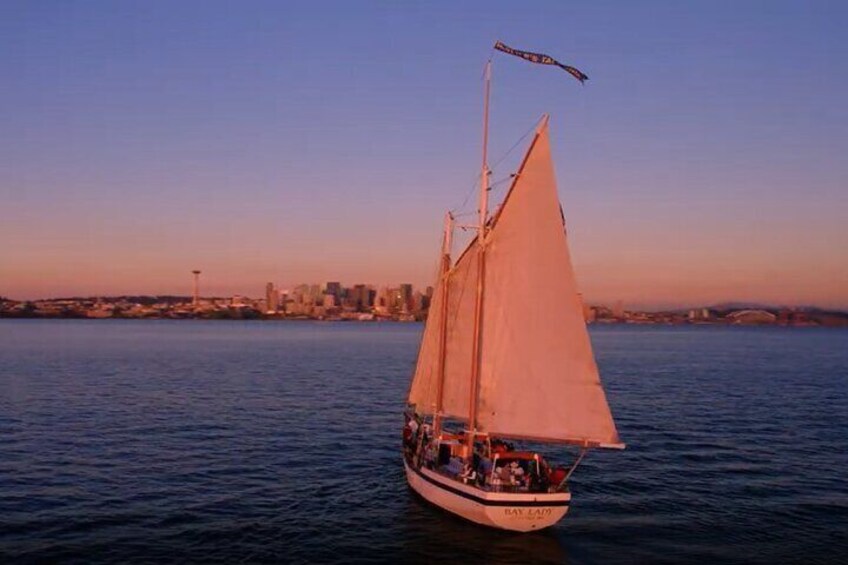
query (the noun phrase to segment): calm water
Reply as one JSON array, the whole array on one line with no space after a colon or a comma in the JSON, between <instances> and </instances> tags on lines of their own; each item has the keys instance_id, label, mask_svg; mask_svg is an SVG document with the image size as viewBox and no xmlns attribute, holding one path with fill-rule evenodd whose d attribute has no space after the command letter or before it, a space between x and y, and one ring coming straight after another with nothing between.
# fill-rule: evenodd
<instances>
[{"instance_id":1,"label":"calm water","mask_svg":"<svg viewBox=\"0 0 848 565\"><path fill-rule=\"evenodd\" d=\"M848 551L848 332L838 330L614 327L592 328L592 340L626 452L593 452L572 479L573 507L564 521L549 531L523 535L494 532L463 522L425 504L406 487L399 455L401 411L421 329L420 325L384 324L68 320L64 321L0 321L0 561L301 562L573 562L847 562Z\"/></svg>"}]
</instances>

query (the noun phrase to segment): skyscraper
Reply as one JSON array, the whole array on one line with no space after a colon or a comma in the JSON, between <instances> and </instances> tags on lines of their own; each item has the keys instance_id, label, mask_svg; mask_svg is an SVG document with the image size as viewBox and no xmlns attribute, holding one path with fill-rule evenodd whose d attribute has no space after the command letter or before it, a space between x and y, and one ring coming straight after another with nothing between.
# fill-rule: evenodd
<instances>
[{"instance_id":1,"label":"skyscraper","mask_svg":"<svg viewBox=\"0 0 848 565\"><path fill-rule=\"evenodd\" d=\"M192 270L193 276L193 307L196 308L199 306L199 276L202 272L199 270Z\"/></svg>"},{"instance_id":2,"label":"skyscraper","mask_svg":"<svg viewBox=\"0 0 848 565\"><path fill-rule=\"evenodd\" d=\"M412 284L406 283L402 283L399 288L399 298L401 303L399 306L403 309L408 310L412 309L413 288Z\"/></svg>"},{"instance_id":3,"label":"skyscraper","mask_svg":"<svg viewBox=\"0 0 848 565\"><path fill-rule=\"evenodd\" d=\"M358 311L366 310L370 305L370 291L365 284L356 284L353 288L353 301Z\"/></svg>"},{"instance_id":4,"label":"skyscraper","mask_svg":"<svg viewBox=\"0 0 848 565\"><path fill-rule=\"evenodd\" d=\"M279 293L272 282L268 282L266 285L266 311L275 313L278 311L279 303Z\"/></svg>"},{"instance_id":5,"label":"skyscraper","mask_svg":"<svg viewBox=\"0 0 848 565\"><path fill-rule=\"evenodd\" d=\"M341 295L342 288L340 282L327 282L325 292L327 295L331 295L335 298L337 303Z\"/></svg>"}]
</instances>

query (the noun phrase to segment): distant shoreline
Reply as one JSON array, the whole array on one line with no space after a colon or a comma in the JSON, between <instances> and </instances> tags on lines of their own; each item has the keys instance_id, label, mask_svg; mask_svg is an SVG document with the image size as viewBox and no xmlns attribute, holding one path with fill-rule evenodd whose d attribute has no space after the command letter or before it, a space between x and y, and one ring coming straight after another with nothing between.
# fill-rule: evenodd
<instances>
[{"instance_id":1,"label":"distant shoreline","mask_svg":"<svg viewBox=\"0 0 848 565\"><path fill-rule=\"evenodd\" d=\"M351 318L270 317L176 317L162 316L128 317L119 316L113 317L63 316L36 315L26 316L4 314L0 313L0 321L9 320L67 320L101 322L106 321L171 321L175 322L194 321L222 322L293 323L316 322L328 323L375 324L380 323L407 324L424 323L425 320L403 319L384 317L364 320ZM754 322L750 323L721 321L707 322L692 322L612 320L604 320L587 323L587 327L693 327L756 328L831 328L843 329L848 328L848 318L842 323L819 323L815 322L801 323L768 323Z\"/></svg>"},{"instance_id":2,"label":"distant shoreline","mask_svg":"<svg viewBox=\"0 0 848 565\"><path fill-rule=\"evenodd\" d=\"M289 301L269 310L261 299L192 298L175 296L123 296L117 297L65 298L33 301L15 301L0 297L0 319L68 319L219 320L375 322L422 322L426 320L429 304L403 301L395 303L336 303L335 298L321 302L303 300ZM718 326L848 327L848 313L811 307L787 307L740 303L729 303L697 308L659 311L626 310L620 300L612 307L601 305L583 304L582 313L587 325Z\"/></svg>"}]
</instances>

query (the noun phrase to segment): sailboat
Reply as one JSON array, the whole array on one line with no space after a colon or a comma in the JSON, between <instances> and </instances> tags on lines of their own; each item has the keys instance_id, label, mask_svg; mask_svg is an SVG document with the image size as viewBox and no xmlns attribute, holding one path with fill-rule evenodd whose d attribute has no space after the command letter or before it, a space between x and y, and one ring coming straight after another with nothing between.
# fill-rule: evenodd
<instances>
[{"instance_id":1,"label":"sailboat","mask_svg":"<svg viewBox=\"0 0 848 565\"><path fill-rule=\"evenodd\" d=\"M477 524L513 531L535 531L554 525L567 513L572 499L568 480L590 448L624 449L613 420L592 351L571 261L551 154L548 115L542 117L505 197L492 215L488 214L489 171L487 163L488 103L491 80L491 59L485 72L483 158L480 188L479 218L474 238L454 261L451 252L454 217L446 214L439 271L408 395L404 427L404 467L409 487L430 503ZM536 449L545 446L577 446L578 454L569 466L557 466Z\"/></svg>"}]
</instances>

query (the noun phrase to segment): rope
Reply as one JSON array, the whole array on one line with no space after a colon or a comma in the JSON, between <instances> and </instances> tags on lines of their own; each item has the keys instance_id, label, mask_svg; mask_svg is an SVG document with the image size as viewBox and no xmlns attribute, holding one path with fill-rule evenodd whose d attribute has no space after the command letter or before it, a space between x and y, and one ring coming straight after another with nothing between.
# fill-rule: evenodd
<instances>
[{"instance_id":1,"label":"rope","mask_svg":"<svg viewBox=\"0 0 848 565\"><path fill-rule=\"evenodd\" d=\"M477 189L479 185L475 175L475 181L467 192L465 196L462 204L458 207L451 210L451 212L455 218L461 216L470 214L472 212L465 213L459 211L465 209L471 196Z\"/></svg>"},{"instance_id":2,"label":"rope","mask_svg":"<svg viewBox=\"0 0 848 565\"><path fill-rule=\"evenodd\" d=\"M495 169L499 165L519 146L528 136L531 133L537 128L539 121L538 119L513 145L510 149L497 160L494 165L491 166L491 169Z\"/></svg>"},{"instance_id":3,"label":"rope","mask_svg":"<svg viewBox=\"0 0 848 565\"><path fill-rule=\"evenodd\" d=\"M541 119L540 118L503 154L489 168L490 173L504 161L528 136L536 130ZM472 214L474 212L459 212L464 210L471 196L478 189L480 180L476 174L474 183L467 192L460 206L451 210L455 217L459 217ZM512 179L515 175L510 176L490 184L489 189L491 191L501 183ZM492 53L495 53L493 48Z\"/></svg>"}]
</instances>

